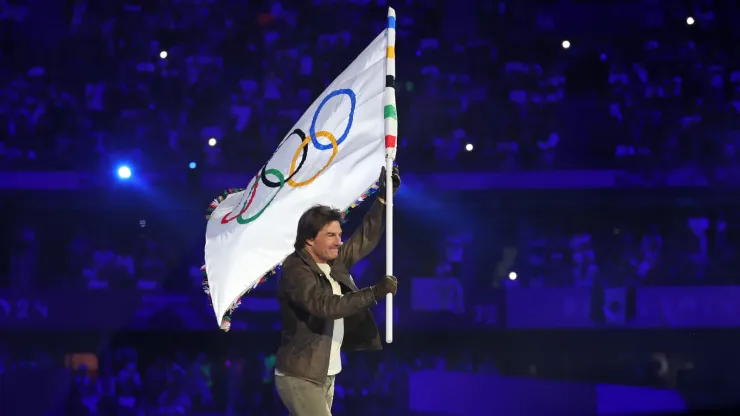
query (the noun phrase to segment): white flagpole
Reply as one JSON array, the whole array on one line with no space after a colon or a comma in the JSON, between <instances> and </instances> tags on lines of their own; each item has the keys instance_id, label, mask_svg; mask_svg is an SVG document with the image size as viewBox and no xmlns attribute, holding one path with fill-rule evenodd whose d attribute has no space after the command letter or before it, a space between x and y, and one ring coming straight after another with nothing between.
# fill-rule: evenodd
<instances>
[{"instance_id":1,"label":"white flagpole","mask_svg":"<svg viewBox=\"0 0 740 416\"><path fill-rule=\"evenodd\" d=\"M398 127L395 93L395 52L396 30L396 20L395 9L388 7L388 22L386 34L387 40L386 71L386 87L384 93L384 110L386 157L386 195L380 195L385 199L386 217L386 275L393 275L393 185L392 176L393 166L396 154L396 143ZM393 343L393 295L389 294L386 297L386 343Z\"/></svg>"}]
</instances>

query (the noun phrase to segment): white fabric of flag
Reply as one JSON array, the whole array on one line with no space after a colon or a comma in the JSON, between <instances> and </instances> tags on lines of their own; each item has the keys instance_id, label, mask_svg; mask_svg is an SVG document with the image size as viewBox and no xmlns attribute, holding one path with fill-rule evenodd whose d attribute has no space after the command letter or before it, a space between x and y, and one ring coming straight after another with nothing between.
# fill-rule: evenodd
<instances>
[{"instance_id":1,"label":"white fabric of flag","mask_svg":"<svg viewBox=\"0 0 740 416\"><path fill-rule=\"evenodd\" d=\"M262 278L292 252L299 218L305 210L316 204L328 205L344 211L365 196L378 177L385 158L383 96L386 85L386 57L388 42L385 30L331 83L306 111L280 144L274 154L251 180L245 189L234 192L214 202L207 226L205 250L205 271L213 308L220 327L228 329L229 316L243 295L260 283Z\"/></svg>"}]
</instances>

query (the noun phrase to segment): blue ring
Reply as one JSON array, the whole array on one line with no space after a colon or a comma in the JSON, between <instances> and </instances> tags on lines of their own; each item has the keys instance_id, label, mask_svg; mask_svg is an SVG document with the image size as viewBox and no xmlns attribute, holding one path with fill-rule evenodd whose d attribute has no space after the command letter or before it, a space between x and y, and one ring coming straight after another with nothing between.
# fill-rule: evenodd
<instances>
[{"instance_id":1,"label":"blue ring","mask_svg":"<svg viewBox=\"0 0 740 416\"><path fill-rule=\"evenodd\" d=\"M317 138L315 129L318 116L325 104L333 97L344 94L348 95L351 101L351 107L349 115L348 123L344 132L336 141L337 145L339 145L345 140L349 133L352 125L356 103L356 94L350 89L339 89L330 93L325 97L317 108L313 116L312 122L310 127L309 132L313 146L318 150L327 150L333 147L332 143L326 144L320 143Z\"/></svg>"}]
</instances>

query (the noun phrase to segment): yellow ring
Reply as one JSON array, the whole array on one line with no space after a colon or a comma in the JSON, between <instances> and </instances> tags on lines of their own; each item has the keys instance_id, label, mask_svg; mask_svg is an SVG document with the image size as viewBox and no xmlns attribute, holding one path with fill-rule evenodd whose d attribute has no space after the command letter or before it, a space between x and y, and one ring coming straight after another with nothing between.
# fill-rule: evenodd
<instances>
[{"instance_id":1,"label":"yellow ring","mask_svg":"<svg viewBox=\"0 0 740 416\"><path fill-rule=\"evenodd\" d=\"M332 154L326 164L316 174L302 182L295 182L292 178L286 182L293 188L305 186L311 183L330 165L337 154L338 148L338 144L334 135L327 131L320 131L315 133L317 137L323 137L328 139L332 145ZM295 171L296 167L296 163L304 147L311 143L311 136L308 134L296 151L291 163L288 175L290 177Z\"/></svg>"}]
</instances>

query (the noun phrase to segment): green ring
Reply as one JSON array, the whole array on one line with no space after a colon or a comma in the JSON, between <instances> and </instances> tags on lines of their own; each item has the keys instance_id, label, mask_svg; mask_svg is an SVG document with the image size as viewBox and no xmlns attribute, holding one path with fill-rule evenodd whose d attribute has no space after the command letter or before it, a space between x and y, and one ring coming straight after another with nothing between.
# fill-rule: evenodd
<instances>
[{"instance_id":1,"label":"green ring","mask_svg":"<svg viewBox=\"0 0 740 416\"><path fill-rule=\"evenodd\" d=\"M285 178L283 174L279 170L275 169L270 169L265 171L265 175L272 174L278 178L280 185L278 189L264 207L258 212L252 216L245 219L240 216L236 218L237 222L242 225L247 224L259 218L270 205L275 198L283 187L285 183Z\"/></svg>"},{"instance_id":2,"label":"green ring","mask_svg":"<svg viewBox=\"0 0 740 416\"><path fill-rule=\"evenodd\" d=\"M249 203L251 199L251 194L256 191L256 187L258 186L258 181L255 177L255 181L254 183L245 197L244 202L239 210L241 211L245 209L245 208ZM232 212L226 214L222 219L222 224L226 224L240 217L240 215L238 215L229 219L228 216L237 210L233 210ZM245 188L241 189L239 188L235 188L240 192L247 189ZM226 193L228 197L228 192L226 192ZM224 220L227 222L223 222Z\"/></svg>"}]
</instances>

